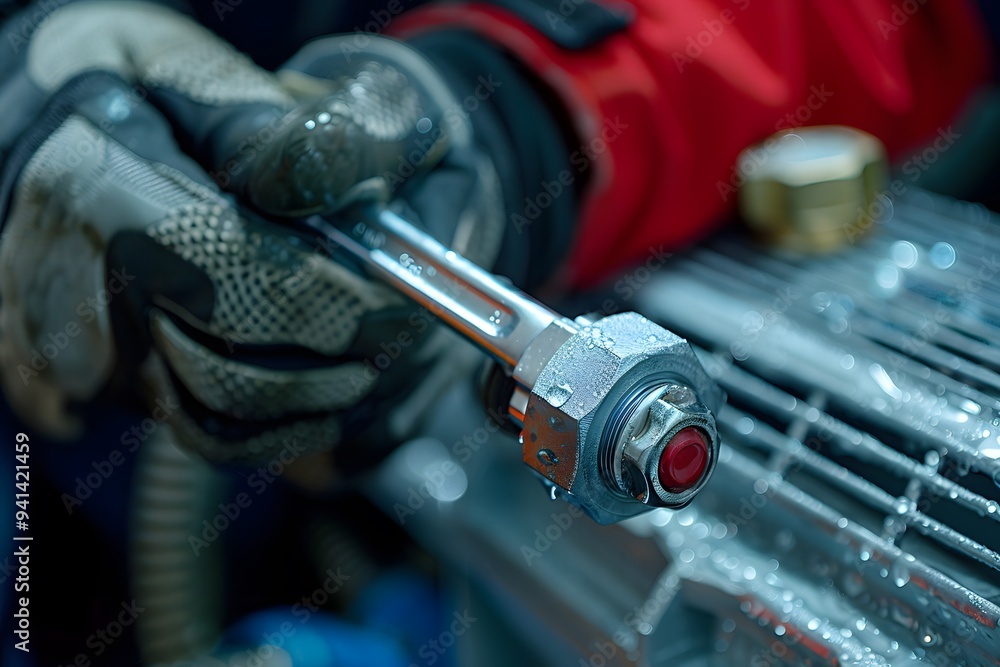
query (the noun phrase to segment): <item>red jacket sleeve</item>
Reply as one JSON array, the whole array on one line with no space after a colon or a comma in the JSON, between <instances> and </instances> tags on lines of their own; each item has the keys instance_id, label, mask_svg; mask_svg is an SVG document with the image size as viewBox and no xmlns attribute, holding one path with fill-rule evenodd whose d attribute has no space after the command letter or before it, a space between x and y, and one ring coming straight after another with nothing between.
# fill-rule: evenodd
<instances>
[{"instance_id":1,"label":"red jacket sleeve","mask_svg":"<svg viewBox=\"0 0 1000 667\"><path fill-rule=\"evenodd\" d=\"M588 170L588 186L566 278L575 287L590 284L661 247L670 250L705 235L734 205L735 161L741 149L783 128L833 123L851 125L875 134L895 156L946 129L968 95L988 75L988 45L973 8L963 1L927 2L888 0L781 0L628 0L636 15L629 27L586 50L564 50L512 14L485 4L430 5L401 16L392 28L402 38L442 28L463 28L476 32L512 53L558 93L571 116L581 144L571 158L575 179Z\"/></svg>"}]
</instances>

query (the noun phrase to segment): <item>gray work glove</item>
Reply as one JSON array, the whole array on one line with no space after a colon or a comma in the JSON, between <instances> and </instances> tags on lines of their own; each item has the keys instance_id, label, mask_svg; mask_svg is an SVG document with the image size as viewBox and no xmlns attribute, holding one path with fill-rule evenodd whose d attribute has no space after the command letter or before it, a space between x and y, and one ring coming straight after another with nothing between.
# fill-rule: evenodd
<instances>
[{"instance_id":1,"label":"gray work glove","mask_svg":"<svg viewBox=\"0 0 1000 667\"><path fill-rule=\"evenodd\" d=\"M28 42L0 56L0 225L0 382L8 402L36 429L64 438L77 436L92 402L141 397L156 419L168 420L183 443L215 461L266 458L294 437L299 446L326 450L348 433L363 432L412 395L419 376L437 359L430 316L388 288L369 281L358 267L294 229L297 216L331 215L353 203L380 198L395 200L442 241L486 266L497 254L504 215L493 166L474 149L469 125L440 77L421 56L399 43L374 39L369 53L345 58L334 39L308 45L279 76L264 71L192 20L155 4L83 1L58 8L37 26ZM404 330L414 341L387 364L375 362Z\"/></svg>"}]
</instances>

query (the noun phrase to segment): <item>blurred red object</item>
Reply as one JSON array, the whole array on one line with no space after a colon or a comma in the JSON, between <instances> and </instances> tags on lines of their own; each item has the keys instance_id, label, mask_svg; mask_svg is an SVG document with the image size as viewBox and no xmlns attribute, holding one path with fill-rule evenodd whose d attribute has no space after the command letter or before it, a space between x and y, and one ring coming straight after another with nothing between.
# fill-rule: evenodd
<instances>
[{"instance_id":1,"label":"blurred red object","mask_svg":"<svg viewBox=\"0 0 1000 667\"><path fill-rule=\"evenodd\" d=\"M974 8L963 1L924 4L913 0L774 1L746 0L629 0L635 17L630 26L587 50L565 50L510 13L484 3L429 5L404 15L393 25L393 34L402 38L441 28L461 28L477 32L515 55L558 93L571 115L582 146L570 159L574 169L590 171L589 187L565 279L569 286L584 287L608 278L614 270L704 237L734 205L740 176L734 167L740 150L782 129L807 125L842 124L857 127L882 139L892 157L948 131L967 96L989 75L989 45Z\"/></svg>"}]
</instances>

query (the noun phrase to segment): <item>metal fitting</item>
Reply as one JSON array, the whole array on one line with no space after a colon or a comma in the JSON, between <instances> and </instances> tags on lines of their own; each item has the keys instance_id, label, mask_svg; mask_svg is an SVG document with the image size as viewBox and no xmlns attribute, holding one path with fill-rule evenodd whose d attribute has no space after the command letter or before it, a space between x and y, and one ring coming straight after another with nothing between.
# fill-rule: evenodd
<instances>
[{"instance_id":1,"label":"metal fitting","mask_svg":"<svg viewBox=\"0 0 1000 667\"><path fill-rule=\"evenodd\" d=\"M600 523L613 523L656 507L681 507L691 501L709 478L718 456L718 439L711 411L719 408L723 399L720 389L708 378L687 342L636 313L622 313L594 322L568 337L541 370L527 400L522 435L523 460ZM660 468L669 451L664 473L674 472L682 484L666 484ZM677 458L700 453L705 459L700 462ZM692 464L697 475L685 476ZM690 436L700 439L684 447ZM671 447L695 450L675 452Z\"/></svg>"},{"instance_id":2,"label":"metal fitting","mask_svg":"<svg viewBox=\"0 0 1000 667\"><path fill-rule=\"evenodd\" d=\"M689 387L677 383L658 386L639 395L630 414L618 432L608 434L610 466L605 475L613 489L650 506L675 508L687 504L705 482L710 461L714 458L714 445L717 435L714 419L706 407L698 401L695 392Z\"/></svg>"},{"instance_id":3,"label":"metal fitting","mask_svg":"<svg viewBox=\"0 0 1000 667\"><path fill-rule=\"evenodd\" d=\"M779 132L763 142L744 151L738 159L739 171L745 178L739 190L740 212L748 225L763 241L799 252L831 252L851 243L873 226L873 211L883 208L881 203L874 205L876 198L885 198L888 169L885 148L877 138L854 128L839 126L815 126Z\"/></svg>"}]
</instances>

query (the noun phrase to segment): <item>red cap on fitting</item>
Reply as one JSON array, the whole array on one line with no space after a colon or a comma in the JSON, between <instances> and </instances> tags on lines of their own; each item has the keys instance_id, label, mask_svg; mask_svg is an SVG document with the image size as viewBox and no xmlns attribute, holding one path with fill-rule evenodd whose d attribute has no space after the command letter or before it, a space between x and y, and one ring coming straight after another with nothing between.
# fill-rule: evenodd
<instances>
[{"instance_id":1,"label":"red cap on fitting","mask_svg":"<svg viewBox=\"0 0 1000 667\"><path fill-rule=\"evenodd\" d=\"M658 468L660 484L669 492L680 493L696 485L705 471L709 459L708 443L702 431L694 427L687 427L676 433L661 453Z\"/></svg>"}]
</instances>

